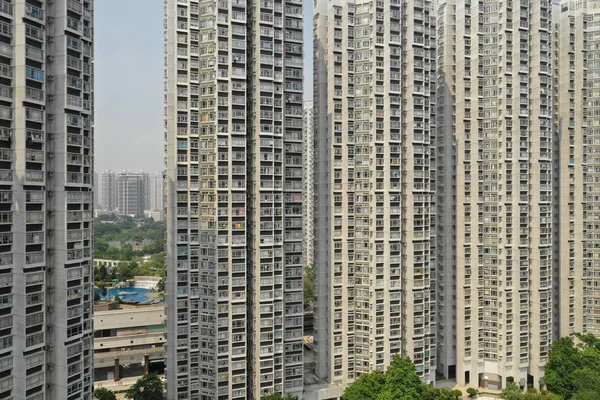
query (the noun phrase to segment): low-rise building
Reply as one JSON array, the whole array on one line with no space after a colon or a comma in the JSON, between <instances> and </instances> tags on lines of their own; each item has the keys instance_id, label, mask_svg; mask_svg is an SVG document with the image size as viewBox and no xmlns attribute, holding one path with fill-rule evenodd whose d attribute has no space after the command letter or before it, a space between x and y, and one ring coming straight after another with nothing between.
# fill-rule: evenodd
<instances>
[{"instance_id":1,"label":"low-rise building","mask_svg":"<svg viewBox=\"0 0 600 400\"><path fill-rule=\"evenodd\" d=\"M140 376L147 372L157 371L161 372L164 368L166 335L165 330L165 309L163 304L159 305L133 306L122 306L118 309L110 309L110 307L96 307L94 315L95 338L94 343L94 375L96 381L109 380L119 380L126 377Z\"/></svg>"}]
</instances>

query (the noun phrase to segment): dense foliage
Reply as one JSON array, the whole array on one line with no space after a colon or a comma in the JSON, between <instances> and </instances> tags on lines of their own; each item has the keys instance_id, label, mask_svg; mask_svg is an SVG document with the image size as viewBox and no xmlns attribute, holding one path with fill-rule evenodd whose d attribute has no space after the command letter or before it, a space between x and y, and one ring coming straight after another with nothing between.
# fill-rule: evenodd
<instances>
[{"instance_id":1,"label":"dense foliage","mask_svg":"<svg viewBox=\"0 0 600 400\"><path fill-rule=\"evenodd\" d=\"M97 400L117 400L116 395L111 391L105 388L99 388L94 390L94 398Z\"/></svg>"},{"instance_id":2,"label":"dense foliage","mask_svg":"<svg viewBox=\"0 0 600 400\"><path fill-rule=\"evenodd\" d=\"M552 343L548 362L545 368L545 379L549 390L567 400L585 400L600 399L600 339L591 334L584 335L575 334L576 342L567 336Z\"/></svg>"},{"instance_id":3,"label":"dense foliage","mask_svg":"<svg viewBox=\"0 0 600 400\"><path fill-rule=\"evenodd\" d=\"M517 384L513 382L509 382L506 387L502 392L502 398L506 400L559 400L563 399L560 396L544 391L539 392L534 389L530 389L524 394Z\"/></svg>"},{"instance_id":4,"label":"dense foliage","mask_svg":"<svg viewBox=\"0 0 600 400\"><path fill-rule=\"evenodd\" d=\"M125 395L126 399L133 400L163 400L163 384L158 375L154 373L149 373L138 379L136 383L128 389Z\"/></svg>"},{"instance_id":5,"label":"dense foliage","mask_svg":"<svg viewBox=\"0 0 600 400\"><path fill-rule=\"evenodd\" d=\"M307 306L313 302L314 298L314 291L315 287L314 282L314 270L312 265L310 265L305 267L304 274L304 305Z\"/></svg>"},{"instance_id":6,"label":"dense foliage","mask_svg":"<svg viewBox=\"0 0 600 400\"><path fill-rule=\"evenodd\" d=\"M408 357L402 357L395 355L390 365L385 373L377 370L360 376L356 381L345 390L342 399L345 400L453 400L456 398L451 391L431 387L422 382L416 372L415 366Z\"/></svg>"},{"instance_id":7,"label":"dense foliage","mask_svg":"<svg viewBox=\"0 0 600 400\"><path fill-rule=\"evenodd\" d=\"M95 280L98 287L102 288L104 281L107 285L114 280L125 281L136 276L163 276L166 269L164 247L165 224L151 219L143 220L139 228L131 217L101 216L111 222L102 222L99 218L94 225L95 233L95 259L121 260L111 272L104 266L95 267ZM130 240L140 242L147 240L152 242L144 246L142 250L133 250L131 244L125 244ZM116 246L110 247L109 243L114 241L120 242L121 248ZM146 255L146 262L142 257ZM151 257L147 261L147 256Z\"/></svg>"},{"instance_id":8,"label":"dense foliage","mask_svg":"<svg viewBox=\"0 0 600 400\"><path fill-rule=\"evenodd\" d=\"M166 227L164 222L157 222L151 219L143 220L139 228L132 218L123 216L114 221L105 222L101 219L97 219L94 224L95 242L95 248L94 252L95 258L105 259L122 260L129 261L147 254L155 254L163 252L164 248L165 231ZM124 243L130 240L141 242L146 239L154 242L143 247L143 250L133 250L132 246ZM117 241L121 242L121 248L109 246L111 241Z\"/></svg>"}]
</instances>

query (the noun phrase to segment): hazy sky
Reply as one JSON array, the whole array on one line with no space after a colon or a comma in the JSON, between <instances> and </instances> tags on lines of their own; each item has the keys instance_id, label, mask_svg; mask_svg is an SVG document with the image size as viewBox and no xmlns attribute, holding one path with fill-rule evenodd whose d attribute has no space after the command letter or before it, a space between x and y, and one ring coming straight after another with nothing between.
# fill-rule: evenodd
<instances>
[{"instance_id":1,"label":"hazy sky","mask_svg":"<svg viewBox=\"0 0 600 400\"><path fill-rule=\"evenodd\" d=\"M164 87L163 0L102 0L95 3L95 167L98 172L108 169L119 170L123 169L157 171L163 169L163 148L164 122L163 115ZM305 5L305 99L312 99L312 0L306 0Z\"/></svg>"}]
</instances>

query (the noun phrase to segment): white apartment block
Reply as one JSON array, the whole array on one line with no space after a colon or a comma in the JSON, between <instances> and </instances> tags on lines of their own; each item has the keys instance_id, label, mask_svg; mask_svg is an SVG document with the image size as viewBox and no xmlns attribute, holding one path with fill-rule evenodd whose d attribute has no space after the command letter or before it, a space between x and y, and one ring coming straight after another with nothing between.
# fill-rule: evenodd
<instances>
[{"instance_id":1,"label":"white apartment block","mask_svg":"<svg viewBox=\"0 0 600 400\"><path fill-rule=\"evenodd\" d=\"M315 316L316 376L338 387L351 383L363 373L386 368L394 354L408 355L414 360L419 375L427 382L435 381L436 360L435 303L430 293L435 284L435 212L433 192L435 154L432 142L435 131L435 15L430 12L433 5L429 0L315 1L314 16L315 58L314 62L315 156L315 257L316 307Z\"/></svg>"},{"instance_id":2,"label":"white apartment block","mask_svg":"<svg viewBox=\"0 0 600 400\"><path fill-rule=\"evenodd\" d=\"M94 172L93 177L93 188L94 192L93 197L93 203L94 209L98 208L99 198L101 191L99 176L97 172Z\"/></svg>"},{"instance_id":3,"label":"white apartment block","mask_svg":"<svg viewBox=\"0 0 600 400\"><path fill-rule=\"evenodd\" d=\"M153 211L157 211L161 213L161 216L164 212L164 180L163 171L153 173L149 177L149 198L147 204L147 209Z\"/></svg>"},{"instance_id":4,"label":"white apartment block","mask_svg":"<svg viewBox=\"0 0 600 400\"><path fill-rule=\"evenodd\" d=\"M0 372L0 398L13 400L92 399L93 355L93 285L92 270L93 166L93 1L54 0L50 2L0 1L0 227Z\"/></svg>"},{"instance_id":5,"label":"white apartment block","mask_svg":"<svg viewBox=\"0 0 600 400\"><path fill-rule=\"evenodd\" d=\"M554 58L556 109L557 152L561 155L556 162L558 171L556 185L560 202L557 209L557 236L556 249L560 255L558 262L558 272L560 283L558 294L559 336L571 335L576 332L600 335L600 224L600 115L600 22L600 1L562 1L555 3L553 10L554 30Z\"/></svg>"},{"instance_id":6,"label":"white apartment block","mask_svg":"<svg viewBox=\"0 0 600 400\"><path fill-rule=\"evenodd\" d=\"M143 172L136 173L127 171L123 171L116 175L117 208L120 215L144 216L146 200L146 189L148 181L147 177L147 173Z\"/></svg>"},{"instance_id":7,"label":"white apartment block","mask_svg":"<svg viewBox=\"0 0 600 400\"><path fill-rule=\"evenodd\" d=\"M272 0L267 1L167 0L165 12L166 76L166 195L168 266L167 296L168 334L167 383L168 399L257 399L269 392L302 394L303 386L303 318L302 149L303 87L302 0Z\"/></svg>"},{"instance_id":8,"label":"white apartment block","mask_svg":"<svg viewBox=\"0 0 600 400\"><path fill-rule=\"evenodd\" d=\"M438 312L440 320L438 334L438 371L460 383L503 388L510 379L519 384L543 385L543 372L554 330L553 310L553 195L553 129L552 34L551 1L504 1L466 2L447 0L439 4L438 35L438 190ZM568 177L564 176L559 183L567 188ZM566 156L561 155L561 164L567 169Z\"/></svg>"},{"instance_id":9,"label":"white apartment block","mask_svg":"<svg viewBox=\"0 0 600 400\"><path fill-rule=\"evenodd\" d=\"M314 110L312 101L308 101L304 103L303 130L304 131L303 142L304 171L303 178L303 221L304 243L304 260L306 266L314 266L314 193Z\"/></svg>"},{"instance_id":10,"label":"white apartment block","mask_svg":"<svg viewBox=\"0 0 600 400\"><path fill-rule=\"evenodd\" d=\"M103 210L112 211L118 208L117 186L117 174L113 171L108 170L101 173L101 187L100 202Z\"/></svg>"}]
</instances>

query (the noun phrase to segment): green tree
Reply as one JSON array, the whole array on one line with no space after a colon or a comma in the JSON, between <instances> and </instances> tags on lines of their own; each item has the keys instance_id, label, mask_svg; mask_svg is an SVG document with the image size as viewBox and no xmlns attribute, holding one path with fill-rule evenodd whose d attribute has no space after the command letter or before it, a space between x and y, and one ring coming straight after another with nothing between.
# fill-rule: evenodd
<instances>
[{"instance_id":1,"label":"green tree","mask_svg":"<svg viewBox=\"0 0 600 400\"><path fill-rule=\"evenodd\" d=\"M153 373L149 373L140 378L131 388L126 391L125 398L131 400L163 400L163 384L157 374Z\"/></svg>"},{"instance_id":2,"label":"green tree","mask_svg":"<svg viewBox=\"0 0 600 400\"><path fill-rule=\"evenodd\" d=\"M111 391L105 388L99 388L94 390L94 398L98 400L117 400L116 395Z\"/></svg>"},{"instance_id":3,"label":"green tree","mask_svg":"<svg viewBox=\"0 0 600 400\"><path fill-rule=\"evenodd\" d=\"M118 275L120 280L124 281L132 278L137 275L138 268L138 264L133 261L125 261L117 264Z\"/></svg>"},{"instance_id":4,"label":"green tree","mask_svg":"<svg viewBox=\"0 0 600 400\"><path fill-rule=\"evenodd\" d=\"M509 382L506 387L502 392L502 398L506 400L523 400L524 398L523 393L516 383L512 382Z\"/></svg>"},{"instance_id":5,"label":"green tree","mask_svg":"<svg viewBox=\"0 0 600 400\"><path fill-rule=\"evenodd\" d=\"M579 352L571 338L567 337L563 337L553 342L550 349L548 361L545 368L545 380L548 387L552 392L565 398L569 399L576 390L575 379L575 372L579 367L580 363Z\"/></svg>"},{"instance_id":6,"label":"green tree","mask_svg":"<svg viewBox=\"0 0 600 400\"><path fill-rule=\"evenodd\" d=\"M476 389L472 388L467 388L467 394L468 394L470 398L475 398L477 396L478 392Z\"/></svg>"},{"instance_id":7,"label":"green tree","mask_svg":"<svg viewBox=\"0 0 600 400\"><path fill-rule=\"evenodd\" d=\"M97 292L95 292L94 295L94 301L96 302L101 301L101 297L99 293Z\"/></svg>"},{"instance_id":8,"label":"green tree","mask_svg":"<svg viewBox=\"0 0 600 400\"><path fill-rule=\"evenodd\" d=\"M165 291L165 281L164 276L158 283L156 289L158 292L162 292Z\"/></svg>"},{"instance_id":9,"label":"green tree","mask_svg":"<svg viewBox=\"0 0 600 400\"><path fill-rule=\"evenodd\" d=\"M586 400L590 398L600 399L600 339L591 334L584 335L575 333L575 341L568 337L564 337L552 343L547 364L545 370L546 384L551 391L567 400Z\"/></svg>"},{"instance_id":10,"label":"green tree","mask_svg":"<svg viewBox=\"0 0 600 400\"><path fill-rule=\"evenodd\" d=\"M586 390L584 391L579 391L576 393L574 395L571 399L572 400L597 400L599 399L597 390Z\"/></svg>"},{"instance_id":11,"label":"green tree","mask_svg":"<svg viewBox=\"0 0 600 400\"><path fill-rule=\"evenodd\" d=\"M122 299L119 295L115 295L113 301L117 302L121 302L122 300Z\"/></svg>"},{"instance_id":12,"label":"green tree","mask_svg":"<svg viewBox=\"0 0 600 400\"><path fill-rule=\"evenodd\" d=\"M423 391L424 385L417 374L415 367L409 357L402 357L395 355L385 374L385 384L381 394L376 398L379 400L411 400L418 399Z\"/></svg>"},{"instance_id":13,"label":"green tree","mask_svg":"<svg viewBox=\"0 0 600 400\"><path fill-rule=\"evenodd\" d=\"M576 389L573 398L584 398L588 397L592 394L596 395L596 399L600 399L600 368L594 368L593 363L585 360L591 358L589 354L587 357L583 357L582 362L584 366L573 373ZM596 349L587 348L585 351L599 352ZM597 358L600 359L600 353Z\"/></svg>"},{"instance_id":14,"label":"green tree","mask_svg":"<svg viewBox=\"0 0 600 400\"><path fill-rule=\"evenodd\" d=\"M457 400L461 398L463 394L460 390L457 389L452 391L452 394L455 398Z\"/></svg>"},{"instance_id":15,"label":"green tree","mask_svg":"<svg viewBox=\"0 0 600 400\"><path fill-rule=\"evenodd\" d=\"M385 384L385 376L380 370L376 370L370 373L363 374L351 385L343 392L342 400L376 400L379 394L382 390Z\"/></svg>"},{"instance_id":16,"label":"green tree","mask_svg":"<svg viewBox=\"0 0 600 400\"><path fill-rule=\"evenodd\" d=\"M361 375L353 384L346 388L342 396L342 400L455 400L455 397L450 390L435 388L427 385L421 381L411 360L407 357L402 357L395 355L390 365L384 374L379 369L370 373Z\"/></svg>"},{"instance_id":17,"label":"green tree","mask_svg":"<svg viewBox=\"0 0 600 400\"><path fill-rule=\"evenodd\" d=\"M109 247L108 241L106 239L102 238L98 238L95 242L95 249L99 251L100 253L104 253Z\"/></svg>"},{"instance_id":18,"label":"green tree","mask_svg":"<svg viewBox=\"0 0 600 400\"><path fill-rule=\"evenodd\" d=\"M105 265L100 265L99 267L95 268L95 281L104 281L106 280L108 276L108 272Z\"/></svg>"},{"instance_id":19,"label":"green tree","mask_svg":"<svg viewBox=\"0 0 600 400\"><path fill-rule=\"evenodd\" d=\"M314 280L315 276L314 273L314 269L312 265L310 265L305 267L304 274L304 305L306 306L310 304L314 299L314 293L315 287Z\"/></svg>"},{"instance_id":20,"label":"green tree","mask_svg":"<svg viewBox=\"0 0 600 400\"><path fill-rule=\"evenodd\" d=\"M429 386L426 386L421 396L421 400L455 400L455 398L450 390L446 389L440 389Z\"/></svg>"},{"instance_id":21,"label":"green tree","mask_svg":"<svg viewBox=\"0 0 600 400\"><path fill-rule=\"evenodd\" d=\"M270 393L272 394L268 394L261 397L261 400L300 400L298 396L293 394L288 394L284 396L282 394L278 393Z\"/></svg>"}]
</instances>

